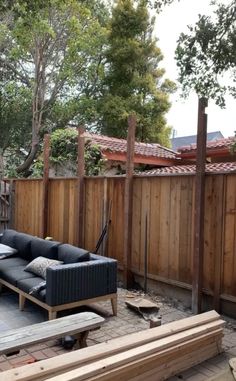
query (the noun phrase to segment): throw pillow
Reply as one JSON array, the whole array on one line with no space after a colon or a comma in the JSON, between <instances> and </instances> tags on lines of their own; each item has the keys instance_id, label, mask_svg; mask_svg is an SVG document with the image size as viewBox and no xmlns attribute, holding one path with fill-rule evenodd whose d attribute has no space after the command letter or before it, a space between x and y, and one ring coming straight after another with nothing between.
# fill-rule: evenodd
<instances>
[{"instance_id":1,"label":"throw pillow","mask_svg":"<svg viewBox=\"0 0 236 381\"><path fill-rule=\"evenodd\" d=\"M43 257L38 257L28 264L24 270L32 273L36 275L45 279L46 279L46 272L47 268L52 266L59 265L63 263L62 261L54 260Z\"/></svg>"},{"instance_id":2,"label":"throw pillow","mask_svg":"<svg viewBox=\"0 0 236 381\"><path fill-rule=\"evenodd\" d=\"M69 244L63 244L59 246L58 251L58 259L63 261L65 264L69 264L74 263L88 261L90 260L90 252L81 248L78 248Z\"/></svg>"},{"instance_id":3,"label":"throw pillow","mask_svg":"<svg viewBox=\"0 0 236 381\"><path fill-rule=\"evenodd\" d=\"M17 253L17 250L9 246L4 244L0 244L0 259L2 259L12 256Z\"/></svg>"}]
</instances>

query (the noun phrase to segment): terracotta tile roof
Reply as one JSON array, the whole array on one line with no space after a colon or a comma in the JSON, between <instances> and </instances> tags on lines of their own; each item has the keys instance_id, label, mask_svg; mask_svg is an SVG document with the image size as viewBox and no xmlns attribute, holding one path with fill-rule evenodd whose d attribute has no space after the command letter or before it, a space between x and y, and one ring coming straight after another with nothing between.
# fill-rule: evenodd
<instances>
[{"instance_id":1,"label":"terracotta tile roof","mask_svg":"<svg viewBox=\"0 0 236 381\"><path fill-rule=\"evenodd\" d=\"M151 157L156 157L170 159L174 159L178 158L179 154L172 150L162 146L156 143L147 143L135 142L135 154L140 156ZM93 142L97 144L103 149L111 152L120 153L126 153L127 143L125 139L121 139L100 135L88 133L86 131L85 136L86 138L90 138Z\"/></svg>"},{"instance_id":2,"label":"terracotta tile roof","mask_svg":"<svg viewBox=\"0 0 236 381\"><path fill-rule=\"evenodd\" d=\"M158 168L143 172L140 172L137 174L146 176L149 175L161 175L168 174L166 175L177 174L194 174L196 171L196 165L180 165L176 166L173 166ZM216 163L206 164L206 173L213 173L232 172L236 172L236 162L227 162L223 163Z\"/></svg>"},{"instance_id":3,"label":"terracotta tile roof","mask_svg":"<svg viewBox=\"0 0 236 381\"><path fill-rule=\"evenodd\" d=\"M230 138L218 139L214 141L208 142L207 143L207 151L211 150L212 149L225 149L230 148L231 144L236 141L235 137L228 137ZM183 146L178 148L178 152L185 153L192 151L191 152L197 151L196 150L196 145L195 143L187 146Z\"/></svg>"}]
</instances>

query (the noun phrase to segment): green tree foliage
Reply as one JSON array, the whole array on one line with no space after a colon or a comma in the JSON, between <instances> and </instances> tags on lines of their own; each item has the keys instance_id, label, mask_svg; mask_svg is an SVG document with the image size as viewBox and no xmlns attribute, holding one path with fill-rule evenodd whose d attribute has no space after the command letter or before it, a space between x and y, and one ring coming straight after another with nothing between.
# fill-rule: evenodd
<instances>
[{"instance_id":1,"label":"green tree foliage","mask_svg":"<svg viewBox=\"0 0 236 381\"><path fill-rule=\"evenodd\" d=\"M31 110L31 95L27 88L15 86L14 83L8 83L0 89L0 157L1 166L0 171L3 176L3 157L5 156L4 162L9 158L12 158L12 153L19 151L20 148L25 146L30 140L31 122L32 115Z\"/></svg>"},{"instance_id":2,"label":"green tree foliage","mask_svg":"<svg viewBox=\"0 0 236 381\"><path fill-rule=\"evenodd\" d=\"M50 140L51 144L50 161L50 167L62 167L65 171L69 168L72 173L76 176L77 170L77 158L78 136L77 130L73 128L68 128L64 129L58 129L54 131L51 135ZM85 171L86 175L90 176L94 176L100 174L103 169L105 164L105 160L102 155L101 149L98 145L92 144L91 140L88 137L85 141ZM42 176L43 170L43 162L39 155L38 161L37 159L32 168L33 172L32 173L33 177L38 177Z\"/></svg>"},{"instance_id":3,"label":"green tree foliage","mask_svg":"<svg viewBox=\"0 0 236 381\"><path fill-rule=\"evenodd\" d=\"M160 50L157 46L157 41L153 36L154 18L150 19L146 2L141 0L136 3L132 0L118 0L113 8L108 45L106 56L107 63L106 67L105 86L100 107L101 118L100 123L100 130L104 134L121 138L126 138L127 134L127 116L131 113L136 113L138 122L136 136L139 141L159 142L167 145L170 131L166 124L165 113L170 109L169 95L175 88L174 84L168 80L163 80L164 69L159 68L159 64L163 57Z\"/></svg>"},{"instance_id":4,"label":"green tree foliage","mask_svg":"<svg viewBox=\"0 0 236 381\"><path fill-rule=\"evenodd\" d=\"M175 1L173 0L153 0L155 1L150 0L149 2L154 8L157 12L160 12L163 8L164 6L172 4Z\"/></svg>"},{"instance_id":5,"label":"green tree foliage","mask_svg":"<svg viewBox=\"0 0 236 381\"><path fill-rule=\"evenodd\" d=\"M0 18L0 47L1 87L13 82L20 88L24 87L30 91L32 104L31 145L30 153L25 162L17 170L24 171L28 169L36 156L43 133L55 127L51 117L57 109L61 109L76 101L84 103L89 101L97 92L99 78L102 73L102 52L104 43L106 39L106 28L100 23L105 13L105 8L100 1L56 0L16 0L12 2L2 1L2 12ZM70 121L78 112L79 107L70 107L71 114L66 115ZM102 7L99 12L99 3ZM68 121L65 116L64 122Z\"/></svg>"},{"instance_id":6,"label":"green tree foliage","mask_svg":"<svg viewBox=\"0 0 236 381\"><path fill-rule=\"evenodd\" d=\"M214 17L200 15L198 21L195 26L189 26L189 34L181 34L176 51L176 58L180 73L179 79L182 84L185 94L188 94L190 89L194 89L198 95L214 99L217 104L223 107L225 106L225 94L228 92L236 98L236 89L235 85L236 77L236 1L234 0L226 5L215 1L213 3L216 7ZM226 83L229 78L229 84Z\"/></svg>"}]
</instances>

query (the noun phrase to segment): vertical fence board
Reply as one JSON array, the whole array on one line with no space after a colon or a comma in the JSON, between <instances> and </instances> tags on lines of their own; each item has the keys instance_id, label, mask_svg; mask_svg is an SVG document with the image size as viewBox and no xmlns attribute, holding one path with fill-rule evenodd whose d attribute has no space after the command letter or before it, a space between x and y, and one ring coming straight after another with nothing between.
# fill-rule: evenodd
<instances>
[{"instance_id":1,"label":"vertical fence board","mask_svg":"<svg viewBox=\"0 0 236 381\"><path fill-rule=\"evenodd\" d=\"M152 177L150 183L151 188L150 193L150 217L149 230L150 228L149 235L149 246L148 269L149 274L159 274L159 258L161 254L159 250L160 230L160 189L161 183L160 178L156 178Z\"/></svg>"},{"instance_id":2,"label":"vertical fence board","mask_svg":"<svg viewBox=\"0 0 236 381\"><path fill-rule=\"evenodd\" d=\"M226 190L225 194L226 198L225 203L225 218L224 241L224 247L223 270L223 293L231 295L236 296L236 268L235 270L236 262L236 200L236 196L235 198L236 190L236 175L228 175L226 178Z\"/></svg>"},{"instance_id":3,"label":"vertical fence board","mask_svg":"<svg viewBox=\"0 0 236 381\"><path fill-rule=\"evenodd\" d=\"M94 190L93 182L90 181L92 180L86 179L85 181L84 198L85 202L84 215L84 247L88 250L93 250L94 246L94 241L93 218L96 219L96 211L94 208L96 202L97 204L96 199L97 195L95 193L93 198L93 194Z\"/></svg>"},{"instance_id":4,"label":"vertical fence board","mask_svg":"<svg viewBox=\"0 0 236 381\"><path fill-rule=\"evenodd\" d=\"M70 219L73 219L73 211L70 207L70 194L69 190L70 184L71 179L50 179L49 184L49 196L48 194L49 202L48 227L48 235L52 237L56 240L63 242L68 242L72 243L69 238L69 223Z\"/></svg>"},{"instance_id":5,"label":"vertical fence board","mask_svg":"<svg viewBox=\"0 0 236 381\"><path fill-rule=\"evenodd\" d=\"M85 217L84 224L84 246L87 250L94 251L95 248L103 227L102 225L103 219L103 209L104 187L104 180L100 178L85 178L85 212L84 219Z\"/></svg>"},{"instance_id":6,"label":"vertical fence board","mask_svg":"<svg viewBox=\"0 0 236 381\"><path fill-rule=\"evenodd\" d=\"M213 234L215 230L214 211L215 203L213 191L213 177L206 177L205 188L205 208L204 239L204 247L203 270L203 287L212 291L214 286L213 287L214 277L214 269L213 258L214 254L213 249L214 251L214 245L212 241ZM216 223L220 223L219 221Z\"/></svg>"},{"instance_id":7,"label":"vertical fence board","mask_svg":"<svg viewBox=\"0 0 236 381\"><path fill-rule=\"evenodd\" d=\"M193 225L192 221L193 209L192 195L193 191L193 176L182 176L181 179L180 202L179 232L179 280L183 282L191 284L191 274L192 270L191 267L191 263L192 253L191 248L193 233L192 234Z\"/></svg>"},{"instance_id":8,"label":"vertical fence board","mask_svg":"<svg viewBox=\"0 0 236 381\"><path fill-rule=\"evenodd\" d=\"M42 180L16 180L15 185L15 207L14 224L14 228L19 231L34 235L40 236L41 232L42 218Z\"/></svg>"},{"instance_id":9,"label":"vertical fence board","mask_svg":"<svg viewBox=\"0 0 236 381\"><path fill-rule=\"evenodd\" d=\"M168 278L176 280L180 279L179 278L179 258L180 254L179 249L179 242L180 218L180 187L181 185L180 178L176 178L172 177L170 180L170 212L169 235L169 250L168 248L169 253L168 258L169 262L168 267Z\"/></svg>"},{"instance_id":10,"label":"vertical fence board","mask_svg":"<svg viewBox=\"0 0 236 381\"><path fill-rule=\"evenodd\" d=\"M222 285L223 263L223 239L225 227L225 218L224 214L225 210L225 178L222 174L221 176L213 177L214 181L215 201L215 228L216 226L215 234L216 240L215 238L214 255L214 291L213 308L219 312L220 312L220 297Z\"/></svg>"},{"instance_id":11,"label":"vertical fence board","mask_svg":"<svg viewBox=\"0 0 236 381\"><path fill-rule=\"evenodd\" d=\"M207 176L206 179L205 208L205 224L204 235L205 237L203 277L203 287L213 293L217 294L218 300L220 295L221 281L222 255L222 239L224 228L224 219L223 215L224 203L224 177L219 175L217 176ZM219 299L217 303L219 306Z\"/></svg>"},{"instance_id":12,"label":"vertical fence board","mask_svg":"<svg viewBox=\"0 0 236 381\"><path fill-rule=\"evenodd\" d=\"M52 197L49 199L53 201L52 217L53 217L49 226L50 226L50 236L52 236L54 240L59 240L59 237L61 242L65 242L64 238L63 229L63 225L64 223L63 218L64 202L63 204L64 198L64 189L63 182L60 180L52 180L54 181L50 181L51 185L51 191L50 196ZM57 221L56 225L55 221ZM51 212L51 207L50 210Z\"/></svg>"},{"instance_id":13,"label":"vertical fence board","mask_svg":"<svg viewBox=\"0 0 236 381\"><path fill-rule=\"evenodd\" d=\"M124 206L124 178L108 178L108 192L107 201L112 203L111 216L111 221L109 229L108 244L108 256L115 258L119 261L119 263L123 264L123 259L124 237L124 212L123 214Z\"/></svg>"},{"instance_id":14,"label":"vertical fence board","mask_svg":"<svg viewBox=\"0 0 236 381\"><path fill-rule=\"evenodd\" d=\"M142 191L141 205L140 206L141 210L140 231L140 244L139 255L140 259L139 264L139 271L143 274L144 274L144 270L145 256L147 256L147 261L150 255L149 250L149 245L145 243L146 239L149 243L150 237L150 179L145 177L141 183ZM146 222L147 224L147 237L145 232L146 228Z\"/></svg>"},{"instance_id":15,"label":"vertical fence board","mask_svg":"<svg viewBox=\"0 0 236 381\"><path fill-rule=\"evenodd\" d=\"M161 179L160 200L160 232L159 251L160 255L158 257L158 261L159 273L158 275L168 278L169 254L169 249L170 227L170 177L164 177Z\"/></svg>"},{"instance_id":16,"label":"vertical fence board","mask_svg":"<svg viewBox=\"0 0 236 381\"><path fill-rule=\"evenodd\" d=\"M141 235L141 212L142 190L142 180L144 179L136 178L135 177L133 184L133 218L132 239L132 268L135 270L140 270L140 255Z\"/></svg>"}]
</instances>

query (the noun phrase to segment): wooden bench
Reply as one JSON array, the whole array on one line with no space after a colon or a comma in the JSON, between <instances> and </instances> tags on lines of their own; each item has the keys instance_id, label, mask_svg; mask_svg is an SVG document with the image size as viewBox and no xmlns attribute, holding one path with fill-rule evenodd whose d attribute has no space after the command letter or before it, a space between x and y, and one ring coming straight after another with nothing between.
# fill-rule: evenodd
<instances>
[{"instance_id":1,"label":"wooden bench","mask_svg":"<svg viewBox=\"0 0 236 381\"><path fill-rule=\"evenodd\" d=\"M120 337L86 348L57 356L56 361L49 359L6 371L0 374L4 381L103 381L162 381L172 376L220 353L224 322L214 310L200 315L193 316L158 327Z\"/></svg>"},{"instance_id":2,"label":"wooden bench","mask_svg":"<svg viewBox=\"0 0 236 381\"><path fill-rule=\"evenodd\" d=\"M74 346L87 347L86 341L89 331L100 327L104 323L104 318L92 312L84 312L72 315L53 320L31 325L16 329L8 330L4 332L0 333L0 355L12 353L21 349L43 342L43 341L61 338L67 335L73 335L78 342Z\"/></svg>"}]
</instances>

